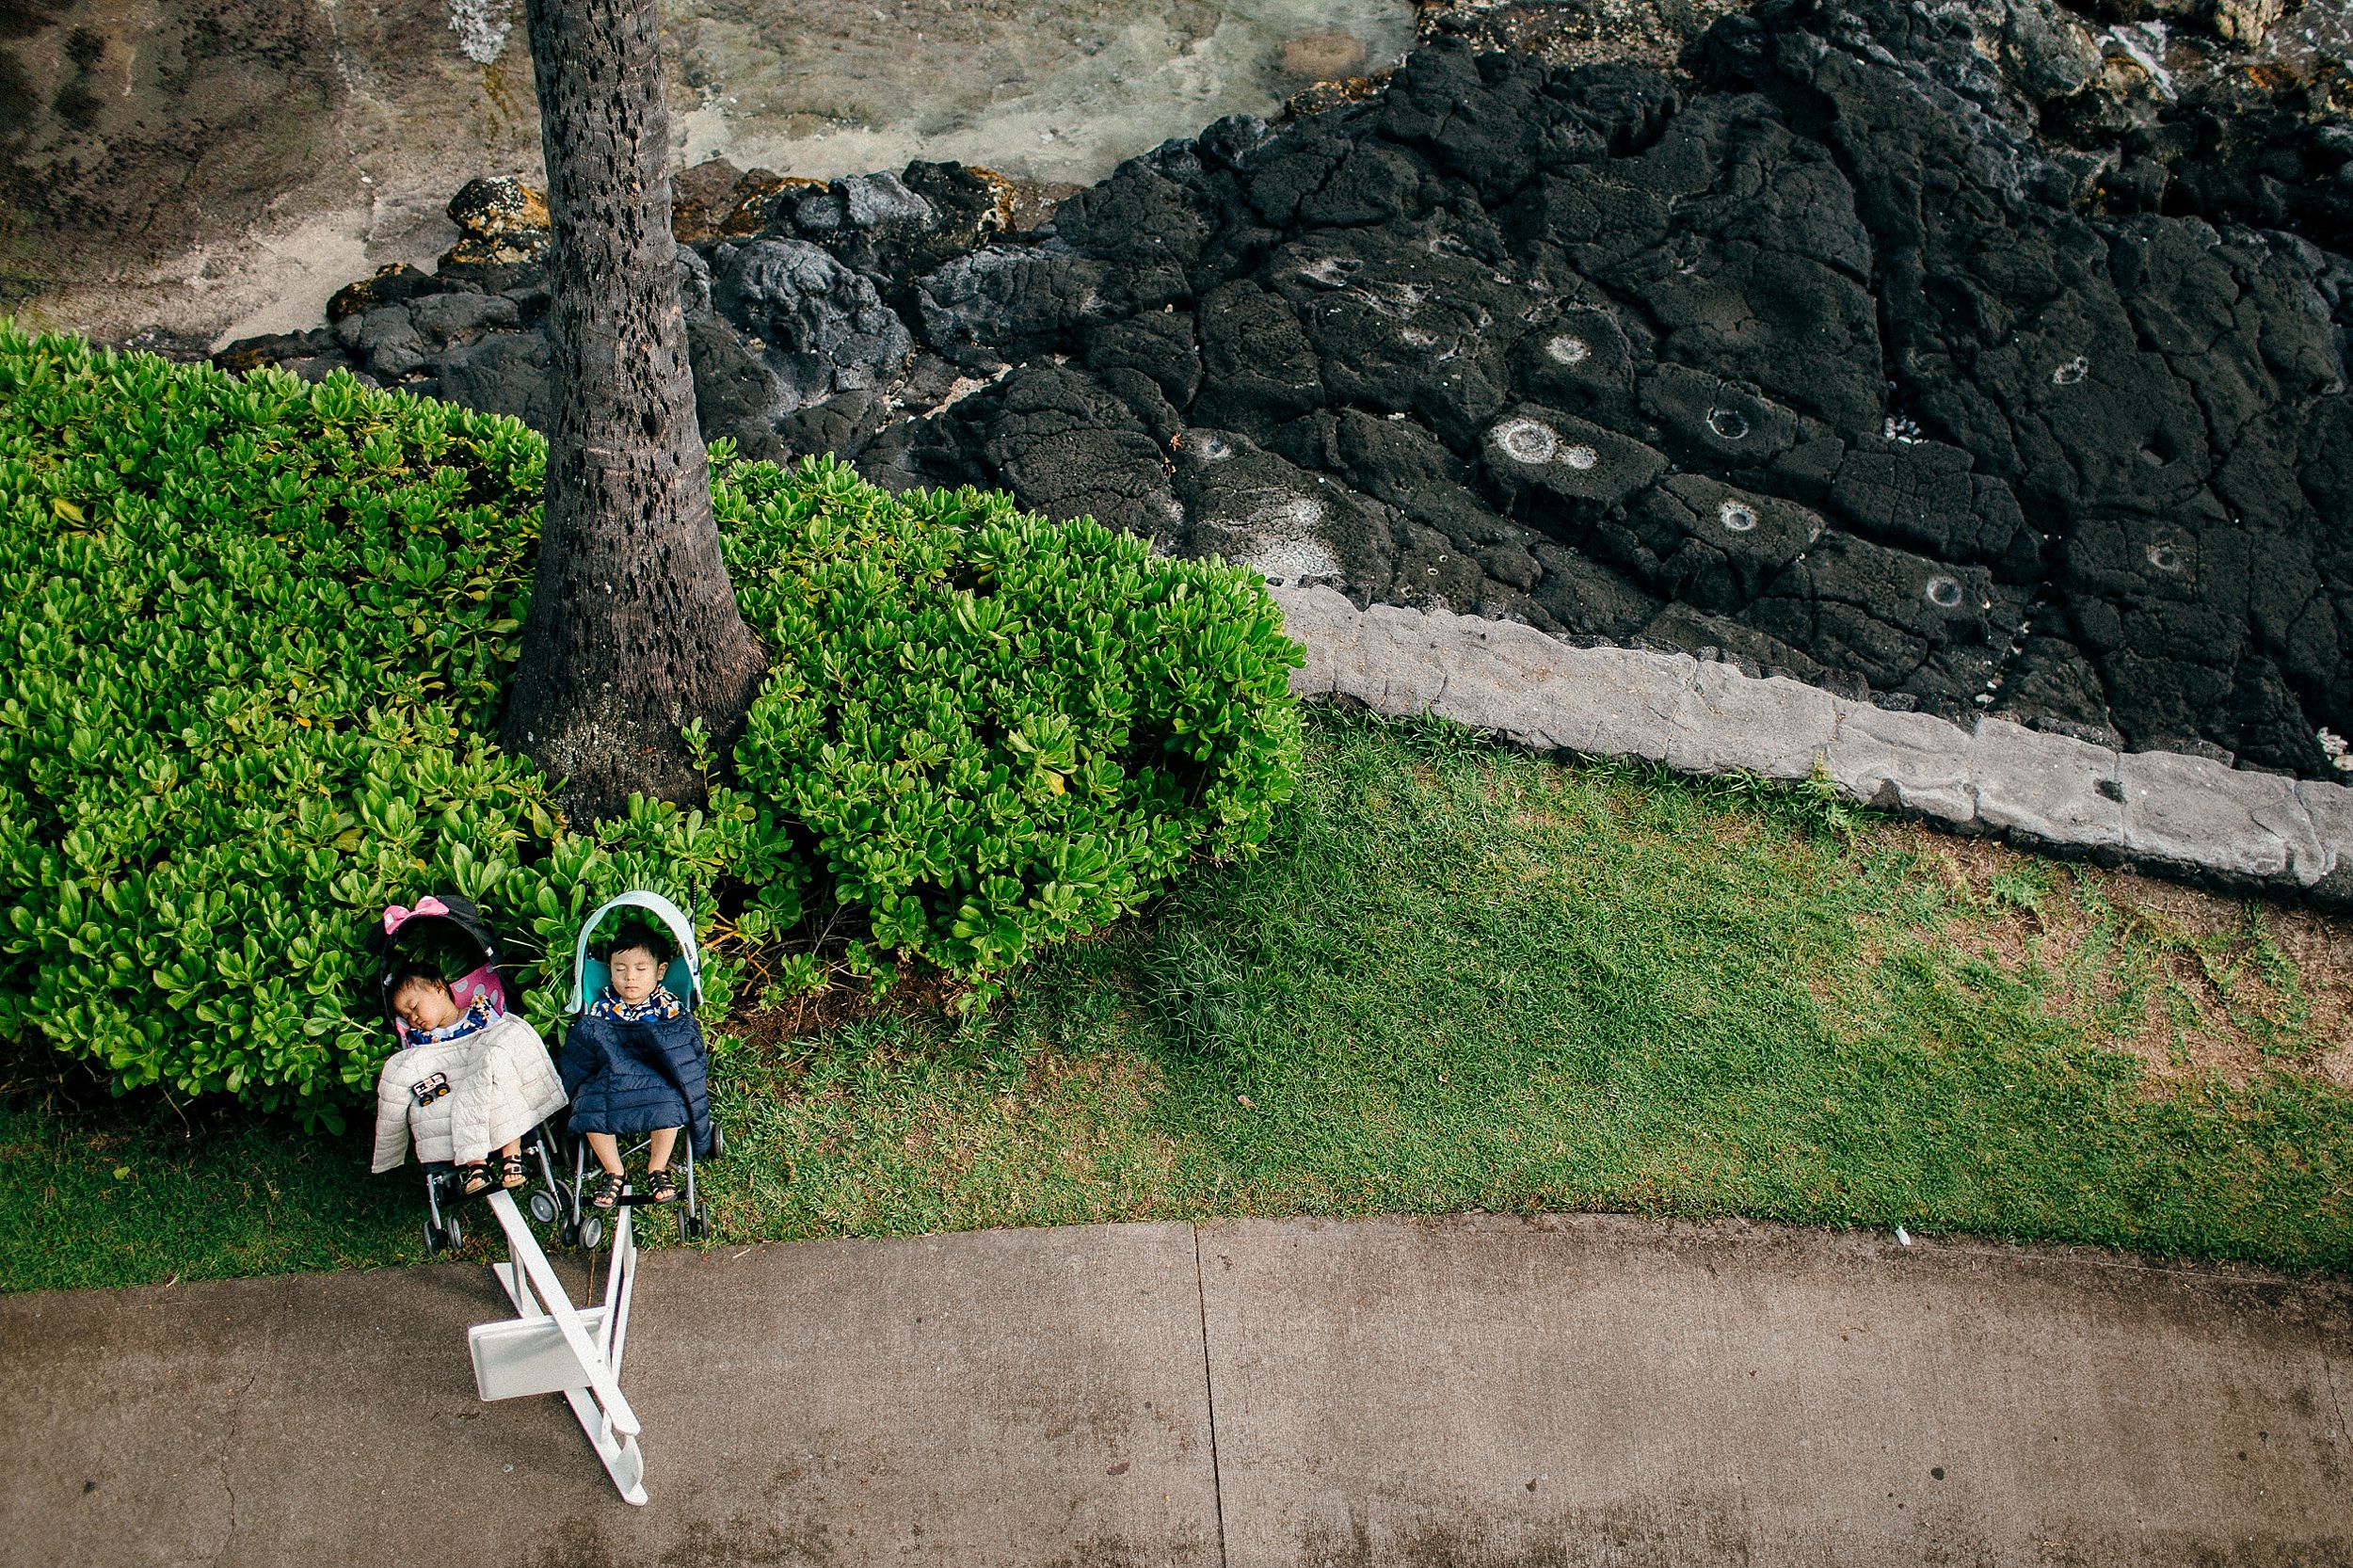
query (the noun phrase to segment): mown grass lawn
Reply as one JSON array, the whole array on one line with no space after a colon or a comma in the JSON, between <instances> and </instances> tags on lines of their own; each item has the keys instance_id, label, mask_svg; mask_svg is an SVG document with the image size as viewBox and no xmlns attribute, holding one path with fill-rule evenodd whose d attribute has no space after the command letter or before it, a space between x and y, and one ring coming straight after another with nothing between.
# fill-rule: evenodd
<instances>
[{"instance_id":1,"label":"mown grass lawn","mask_svg":"<svg viewBox=\"0 0 2353 1568\"><path fill-rule=\"evenodd\" d=\"M706 1171L721 1242L1204 1215L1595 1208L1777 1219L2078 1241L2334 1270L2353 1265L2353 925L2032 858L1870 819L1843 826L1808 796L1527 758L1435 724L1396 726L1325 712L1312 724L1306 780L1270 853L1252 865L1198 872L1139 920L1032 968L984 1021L880 1012L795 1036L789 1015L743 1019L718 1050L728 1159ZM422 1256L415 1174L368 1179L363 1128L335 1139L150 1106L76 1108L24 1075L0 1103L0 1288L103 1285L409 1261Z\"/></svg>"}]
</instances>

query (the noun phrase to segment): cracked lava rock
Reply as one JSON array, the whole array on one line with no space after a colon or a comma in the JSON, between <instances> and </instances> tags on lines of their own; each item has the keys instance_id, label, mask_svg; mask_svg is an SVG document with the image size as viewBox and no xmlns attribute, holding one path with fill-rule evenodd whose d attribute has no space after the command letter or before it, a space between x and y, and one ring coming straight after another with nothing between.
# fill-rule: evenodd
<instances>
[{"instance_id":1,"label":"cracked lava rock","mask_svg":"<svg viewBox=\"0 0 2353 1568\"><path fill-rule=\"evenodd\" d=\"M2326 247L2348 232L2345 147L2281 181L2200 181L2194 161L2139 181L2157 211L2113 192L2148 157L2094 160L2038 142L2031 105L1958 17L1881 3L1829 9L1771 3L1714 24L1673 74L1622 63L1563 67L1437 39L1367 97L1279 126L1234 118L1128 162L1031 231L1013 232L1000 181L947 164L815 186L744 176L761 209L703 217L680 260L705 433L771 459L832 450L886 486L988 484L1056 517L1089 513L1181 552L1225 554L1285 581L1329 581L1357 599L1513 617L1567 638L1682 648L1948 717L1981 712L2127 748L2187 750L2315 777L2336 774L2318 732L2353 733L2353 408L2344 378L2353 264ZM235 346L223 362L334 368L545 422L544 286L537 264L452 257L438 276L389 275L344 291L331 329Z\"/></svg>"}]
</instances>

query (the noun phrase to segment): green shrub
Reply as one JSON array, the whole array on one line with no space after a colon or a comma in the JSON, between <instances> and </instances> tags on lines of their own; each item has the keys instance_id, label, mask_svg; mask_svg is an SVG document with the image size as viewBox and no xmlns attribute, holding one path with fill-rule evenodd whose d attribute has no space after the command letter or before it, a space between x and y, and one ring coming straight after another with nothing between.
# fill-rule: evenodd
<instances>
[{"instance_id":1,"label":"green shrub","mask_svg":"<svg viewBox=\"0 0 2353 1568\"><path fill-rule=\"evenodd\" d=\"M1040 943L1110 920L1195 850L1225 855L1256 844L1297 771L1298 718L1283 688L1293 651L1256 579L1228 568L1164 561L1089 522L1057 527L976 493L892 499L836 466L731 465L713 488L747 617L779 653L729 782L720 771L706 811L642 800L588 834L566 825L551 783L491 739L528 593L545 444L521 424L332 377L315 386L272 371L243 379L0 328L0 1035L34 1033L135 1087L158 1083L326 1116L369 1087L391 1041L376 1013L363 933L384 905L448 887L475 898L529 972L528 1015L553 1025L579 920L621 886L662 889L710 922L723 894L737 912L704 976L713 1008L725 1009L737 952L790 934L809 893L861 940L985 982ZM778 968L805 984L821 974L805 937Z\"/></svg>"},{"instance_id":2,"label":"green shrub","mask_svg":"<svg viewBox=\"0 0 2353 1568\"><path fill-rule=\"evenodd\" d=\"M624 870L614 853L566 834L547 781L488 739L526 600L545 446L520 424L367 389L343 376L313 387L275 372L236 379L210 369L93 352L75 339L29 338L0 323L0 655L8 664L0 708L0 1033L34 1030L64 1052L101 1064L126 1088L163 1082L186 1093L231 1092L263 1107L324 1104L370 1083L389 1043L375 1009L364 928L385 904L452 887L507 915L510 934L543 940Z\"/></svg>"},{"instance_id":3,"label":"green shrub","mask_svg":"<svg viewBox=\"0 0 2353 1568\"><path fill-rule=\"evenodd\" d=\"M1092 930L1129 909L1192 855L1229 856L1256 848L1297 780L1302 736L1287 677L1302 658L1257 574L1221 564L1155 558L1145 542L1085 520L1062 524L1019 512L1004 495L968 489L888 496L831 459L810 459L790 473L760 464L734 464L716 495L740 602L777 660L734 756L742 787L803 831L830 896L865 915L872 941L983 985L1043 944Z\"/></svg>"}]
</instances>

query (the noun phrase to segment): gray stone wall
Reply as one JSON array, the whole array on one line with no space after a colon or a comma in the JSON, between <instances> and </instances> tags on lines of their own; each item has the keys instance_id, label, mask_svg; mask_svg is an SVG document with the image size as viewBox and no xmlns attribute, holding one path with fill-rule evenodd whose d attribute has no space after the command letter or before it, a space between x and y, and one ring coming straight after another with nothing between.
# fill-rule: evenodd
<instances>
[{"instance_id":1,"label":"gray stone wall","mask_svg":"<svg viewBox=\"0 0 2353 1568\"><path fill-rule=\"evenodd\" d=\"M1375 603L1363 611L1331 587L1276 586L1272 590L1307 660L1292 685L1305 697L1348 697L1390 717L1433 713L1540 750L1640 758L1699 775L1743 771L1792 782L1822 771L1854 800L1967 834L1997 834L2023 845L2338 906L2353 905L2353 788L2227 767L2204 758L2167 752L2124 752L1987 717L1967 728L1940 718L1849 700L1791 679L1750 677L1732 664L1647 649L1573 647L1525 624Z\"/></svg>"}]
</instances>

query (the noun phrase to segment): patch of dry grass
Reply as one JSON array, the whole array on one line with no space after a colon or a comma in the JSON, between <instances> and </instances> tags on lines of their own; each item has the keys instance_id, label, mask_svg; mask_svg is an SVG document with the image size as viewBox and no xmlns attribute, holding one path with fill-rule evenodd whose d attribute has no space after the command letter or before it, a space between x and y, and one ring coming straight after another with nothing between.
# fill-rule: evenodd
<instances>
[{"instance_id":1,"label":"patch of dry grass","mask_svg":"<svg viewBox=\"0 0 2353 1568\"><path fill-rule=\"evenodd\" d=\"M2233 897L2121 870L2054 862L1991 840L1955 839L1916 824L1885 823L1869 830L1874 844L1913 858L1949 895L1941 921L1922 932L2037 992L2048 1009L2105 1047L2135 1055L2147 1070L2142 1092L2160 1096L2210 1078L2237 1087L2273 1067L2312 1076L2339 1089L2353 1089L2353 922L2341 916Z\"/></svg>"}]
</instances>

